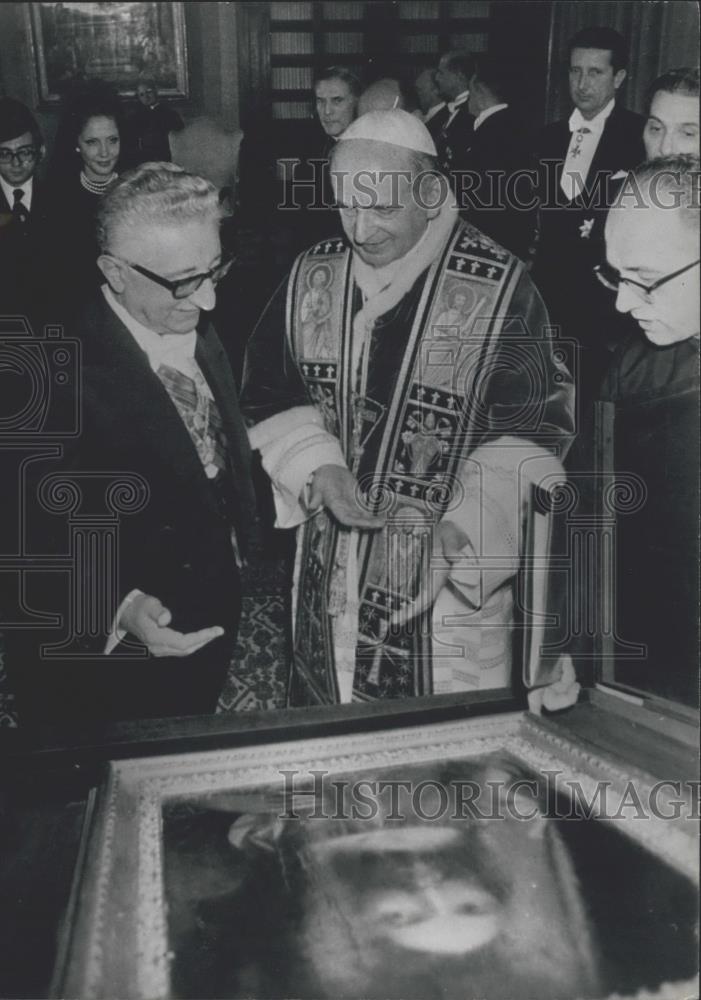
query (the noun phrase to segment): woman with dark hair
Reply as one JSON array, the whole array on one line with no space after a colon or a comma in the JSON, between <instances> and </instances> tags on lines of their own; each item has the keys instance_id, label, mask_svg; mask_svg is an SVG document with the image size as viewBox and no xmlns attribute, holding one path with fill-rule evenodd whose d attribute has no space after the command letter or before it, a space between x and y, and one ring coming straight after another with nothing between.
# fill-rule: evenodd
<instances>
[{"instance_id":1,"label":"woman with dark hair","mask_svg":"<svg viewBox=\"0 0 701 1000\"><path fill-rule=\"evenodd\" d=\"M101 283L101 276L96 264L98 250L95 232L95 215L100 199L118 177L121 150L122 112L118 98L106 84L92 83L88 88L72 96L67 102L64 114L58 128L49 174L55 242L54 255L57 263L58 299L66 308L74 308Z\"/></svg>"}]
</instances>

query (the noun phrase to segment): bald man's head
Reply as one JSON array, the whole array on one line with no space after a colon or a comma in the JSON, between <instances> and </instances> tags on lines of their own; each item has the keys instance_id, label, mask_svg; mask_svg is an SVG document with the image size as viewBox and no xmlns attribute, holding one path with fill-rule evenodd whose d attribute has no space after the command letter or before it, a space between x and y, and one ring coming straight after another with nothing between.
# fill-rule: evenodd
<instances>
[{"instance_id":1,"label":"bald man's head","mask_svg":"<svg viewBox=\"0 0 701 1000\"><path fill-rule=\"evenodd\" d=\"M617 287L616 309L624 313L630 313L652 343L662 347L699 334L699 162L698 158L678 156L649 161L632 174L617 203L609 212L606 225L606 244L613 285Z\"/></svg>"},{"instance_id":2,"label":"bald man's head","mask_svg":"<svg viewBox=\"0 0 701 1000\"><path fill-rule=\"evenodd\" d=\"M370 111L384 111L407 108L407 96L403 90L400 81L394 78L383 78L370 84L360 96L358 107L358 117Z\"/></svg>"}]
</instances>

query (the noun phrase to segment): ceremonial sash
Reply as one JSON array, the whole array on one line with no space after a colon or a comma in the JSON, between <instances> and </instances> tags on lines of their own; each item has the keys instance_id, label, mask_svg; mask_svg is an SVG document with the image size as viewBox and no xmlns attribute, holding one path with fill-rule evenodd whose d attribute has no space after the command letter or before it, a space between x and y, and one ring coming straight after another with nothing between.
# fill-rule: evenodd
<instances>
[{"instance_id":1,"label":"ceremonial sash","mask_svg":"<svg viewBox=\"0 0 701 1000\"><path fill-rule=\"evenodd\" d=\"M294 649L295 669L315 702L336 702L339 696L334 655L333 624L343 605L349 547L358 537L359 607L353 695L356 700L422 695L432 693L430 612L398 629L389 630L388 617L414 599L430 573L432 528L462 499L459 469L487 432L486 383L504 319L524 265L471 226L458 223L440 255L417 281L423 282L396 365L396 385L383 400L367 396L372 337L383 335L377 323L361 353L353 349L353 317L360 305L351 275L351 251L341 239L317 244L298 259L287 289L287 337L310 397L324 417L327 430L339 438L348 463L371 510L387 514L387 528L379 532L351 532L338 526L323 510L305 523L298 540Z\"/></svg>"}]
</instances>

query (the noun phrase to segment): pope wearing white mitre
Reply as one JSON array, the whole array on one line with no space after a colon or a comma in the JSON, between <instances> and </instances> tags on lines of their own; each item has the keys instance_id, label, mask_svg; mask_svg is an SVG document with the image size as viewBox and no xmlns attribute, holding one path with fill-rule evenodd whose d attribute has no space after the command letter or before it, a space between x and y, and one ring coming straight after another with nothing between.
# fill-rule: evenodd
<instances>
[{"instance_id":1,"label":"pope wearing white mitre","mask_svg":"<svg viewBox=\"0 0 701 1000\"><path fill-rule=\"evenodd\" d=\"M270 301L248 344L242 405L250 425L250 439L272 481L278 527L298 527L293 608L295 704L332 703L510 686L514 587L522 520L532 484L564 478L561 461L573 433L573 382L547 329L548 316L522 262L460 219L445 178L436 171L434 142L424 125L405 111L368 112L349 126L334 146L330 167L344 236L317 244L299 256L289 276ZM331 305L322 357L302 311L321 264ZM461 296L461 322L453 327L438 322L457 298Z\"/></svg>"}]
</instances>

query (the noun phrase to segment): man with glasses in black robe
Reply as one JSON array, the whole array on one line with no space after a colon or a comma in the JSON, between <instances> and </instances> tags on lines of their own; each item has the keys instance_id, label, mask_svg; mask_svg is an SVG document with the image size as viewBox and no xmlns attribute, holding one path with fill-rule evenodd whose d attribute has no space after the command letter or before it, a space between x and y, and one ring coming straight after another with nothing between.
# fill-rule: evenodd
<instances>
[{"instance_id":1,"label":"man with glasses in black robe","mask_svg":"<svg viewBox=\"0 0 701 1000\"><path fill-rule=\"evenodd\" d=\"M634 171L626 180L606 223L607 262L598 269L599 279L615 293L615 308L635 320L636 328L620 346L605 379L601 396L613 404L613 434L617 466L643 484L640 503L628 507L617 519L618 632L629 642L642 644L644 652L635 659L615 664L617 682L698 708L699 504L698 452L699 448L699 158L682 155L651 160Z\"/></svg>"}]
</instances>

